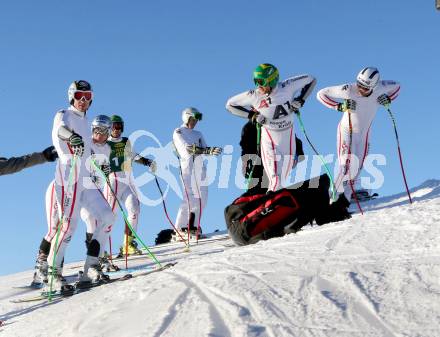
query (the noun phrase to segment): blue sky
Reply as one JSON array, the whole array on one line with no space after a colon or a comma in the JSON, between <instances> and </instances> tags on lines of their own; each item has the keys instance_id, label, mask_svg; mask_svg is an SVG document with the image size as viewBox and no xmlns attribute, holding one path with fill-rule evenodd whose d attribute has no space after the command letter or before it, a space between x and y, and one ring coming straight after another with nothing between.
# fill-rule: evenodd
<instances>
[{"instance_id":1,"label":"blue sky","mask_svg":"<svg viewBox=\"0 0 440 337\"><path fill-rule=\"evenodd\" d=\"M401 94L391 108L396 116L409 186L415 186L430 178L439 178L437 148L439 144L437 128L440 123L438 104L439 46L440 12L435 10L434 1L305 1L300 3L291 1L129 1L105 1L84 2L50 1L18 1L2 3L0 7L0 93L2 126L0 155L9 157L43 149L51 143L51 128L55 112L67 106L66 90L73 80L86 79L94 85L95 97L89 116L118 113L126 120L126 135L138 129L150 131L165 145L171 140L173 130L181 124L180 113L186 106L195 106L204 113L204 119L198 126L210 145L233 145L237 155L240 130L245 121L229 114L224 107L226 100L232 95L252 88L252 71L258 63L269 62L279 67L281 78L308 72L318 79L317 87L302 110L303 119L310 137L321 153L335 153L336 129L340 116L336 111L327 109L314 98L318 88L353 81L360 68L370 65L379 67L383 79L392 79L401 82ZM54 173L55 164L45 164L14 175L0 177L0 200L2 240L0 252L5 262L1 274L32 268L39 243L46 230L44 207L44 192ZM385 111L380 110L376 116L371 135L371 152L385 154L388 163L383 169L385 183L378 193L389 194L404 191L392 125ZM224 228L223 208L241 192L231 183L229 189L218 189L212 185L202 224L206 232ZM160 205L156 207L142 207L139 233L146 243L153 243L156 232L169 226ZM66 254L67 261L82 259L85 255L84 242L85 225L81 222ZM175 193L170 193L166 201L170 215L174 221L179 201ZM140 188L146 195L158 196L154 181ZM114 248L122 241L122 225L120 221L114 232ZM147 144L140 142L136 151L142 151ZM305 152L311 154L311 149L305 144ZM138 167L134 173L141 174L143 169Z\"/></svg>"}]
</instances>

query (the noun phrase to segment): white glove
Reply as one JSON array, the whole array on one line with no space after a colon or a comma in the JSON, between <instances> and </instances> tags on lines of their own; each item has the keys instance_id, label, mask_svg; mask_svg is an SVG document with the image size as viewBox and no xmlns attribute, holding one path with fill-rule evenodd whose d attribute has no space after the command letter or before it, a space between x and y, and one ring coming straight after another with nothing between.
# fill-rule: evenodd
<instances>
[{"instance_id":1,"label":"white glove","mask_svg":"<svg viewBox=\"0 0 440 337\"><path fill-rule=\"evenodd\" d=\"M157 169L157 165L155 161L154 160L152 161L151 162L149 166L150 170L154 175L156 173Z\"/></svg>"}]
</instances>

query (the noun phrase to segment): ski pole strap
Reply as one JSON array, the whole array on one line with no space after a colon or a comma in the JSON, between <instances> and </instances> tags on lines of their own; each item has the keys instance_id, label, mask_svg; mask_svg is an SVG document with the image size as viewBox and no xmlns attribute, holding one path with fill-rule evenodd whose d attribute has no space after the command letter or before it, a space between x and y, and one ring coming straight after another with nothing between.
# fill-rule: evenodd
<instances>
[{"instance_id":1,"label":"ski pole strap","mask_svg":"<svg viewBox=\"0 0 440 337\"><path fill-rule=\"evenodd\" d=\"M301 117L300 111L298 110L296 114L300 125L300 127L306 139L313 150L318 157L319 157L330 180L331 186L330 185L332 196L332 200L335 201L336 199L336 191L334 182L332 174L331 174L329 169L322 156L318 152L314 146L311 142L305 130L304 124Z\"/></svg>"},{"instance_id":2,"label":"ski pole strap","mask_svg":"<svg viewBox=\"0 0 440 337\"><path fill-rule=\"evenodd\" d=\"M108 178L96 163L93 159L92 163L97 170L107 182L107 185L114 197L120 209L126 224L132 233L147 251L148 255L152 258L155 263L160 267L162 266L156 257L138 235L131 225L129 221L125 211L122 206L115 193Z\"/></svg>"},{"instance_id":3,"label":"ski pole strap","mask_svg":"<svg viewBox=\"0 0 440 337\"><path fill-rule=\"evenodd\" d=\"M58 243L61 230L62 226L63 228L63 224L64 212L63 205L61 205L61 212L59 212L59 216L60 220L58 225L56 237L55 242L53 258L52 262L51 281L50 279L49 293L48 297L49 303L52 299L52 295L53 283L55 271L55 265L58 247ZM68 183L66 191L68 192L69 191L71 186L72 186L73 173L75 172L76 166L77 155L74 154L73 157L71 164L71 167L69 172ZM61 202L64 203L64 200Z\"/></svg>"}]
</instances>

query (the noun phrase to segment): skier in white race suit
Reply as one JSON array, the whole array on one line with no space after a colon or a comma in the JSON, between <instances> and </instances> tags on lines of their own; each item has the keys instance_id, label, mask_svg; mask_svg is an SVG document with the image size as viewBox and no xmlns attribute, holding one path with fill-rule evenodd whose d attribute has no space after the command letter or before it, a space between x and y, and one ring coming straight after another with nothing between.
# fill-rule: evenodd
<instances>
[{"instance_id":1,"label":"skier in white race suit","mask_svg":"<svg viewBox=\"0 0 440 337\"><path fill-rule=\"evenodd\" d=\"M114 215L105 199L98 189L90 182L91 162L91 131L87 121L86 113L93 99L93 93L90 83L81 80L73 82L70 86L68 92L68 98L71 105L68 109L57 112L54 121L52 133L52 140L59 156L55 176L55 192L58 209L61 213L60 220L61 227L57 244L52 244L48 258L49 266L49 273L55 275L54 285L51 289L62 290L66 287L65 281L61 273L61 267L66 248L76 228L80 211L83 205L94 205L89 210L98 223L87 252L82 281L94 282L106 277L100 269L98 258L104 232L108 224L114 223Z\"/></svg>"},{"instance_id":2,"label":"skier in white race suit","mask_svg":"<svg viewBox=\"0 0 440 337\"><path fill-rule=\"evenodd\" d=\"M45 201L48 230L40 245L36 263L34 275L31 287L38 288L42 287L47 282L48 276L48 266L47 257L49 253L51 244L54 240L60 223L60 215L58 212L58 207L55 190L55 181L52 181L47 188ZM106 142L109 135L111 125L110 118L104 115L97 115L92 122L92 136L91 149L92 153L91 158L101 171L108 175L110 171L109 161L110 149ZM86 243L86 247L91 241L96 227L97 221L92 214L87 208L93 207L93 205L83 205L80 212L82 220L87 224ZM95 184L101 190L106 184L101 172L92 165L91 178L91 184ZM108 226L104 233L109 235L112 227ZM101 253L105 247L101 247Z\"/></svg>"},{"instance_id":3,"label":"skier in white race suit","mask_svg":"<svg viewBox=\"0 0 440 337\"><path fill-rule=\"evenodd\" d=\"M317 93L317 99L327 107L342 112L342 117L338 125L337 132L337 147L338 161L340 169L335 181L335 186L338 192L342 192L337 201L348 207L353 191L353 183L359 175L369 148L369 133L371 125L378 109L382 105L387 105L399 95L400 86L397 82L389 80L380 80L380 75L378 69L374 67L366 67L359 72L356 83L346 84L324 88Z\"/></svg>"},{"instance_id":4,"label":"skier in white race suit","mask_svg":"<svg viewBox=\"0 0 440 337\"><path fill-rule=\"evenodd\" d=\"M220 155L223 149L219 147L208 147L201 132L194 129L198 121L202 120L202 114L196 108L190 107L183 110L182 115L183 124L178 128L174 130L173 137L173 142L179 158L181 174L183 199L178 211L175 226L178 231L187 227L194 233L200 225L201 215L203 210L206 205L208 196L208 186L202 182L206 180L206 167L203 162L203 155Z\"/></svg>"},{"instance_id":5,"label":"skier in white race suit","mask_svg":"<svg viewBox=\"0 0 440 337\"><path fill-rule=\"evenodd\" d=\"M111 185L111 190L107 185L104 190L104 194L114 213L119 212L118 201L125 206L126 210L127 219L134 231L137 232L140 210L140 203L132 171L132 163L133 161L149 168L153 174L156 170L156 165L155 161L143 157L137 154L133 153L132 145L128 138L122 136L124 129L124 120L119 115L111 115L111 121L112 123L110 136L107 142L111 149L110 156L110 160L111 172L109 176L109 181ZM140 254L142 253L137 244L134 233L133 234L126 224L123 243L120 249L119 256L126 255Z\"/></svg>"},{"instance_id":6,"label":"skier in white race suit","mask_svg":"<svg viewBox=\"0 0 440 337\"><path fill-rule=\"evenodd\" d=\"M226 109L235 115L253 120L261 125L261 156L264 168L269 180L268 190L275 191L284 188L292 169L296 166L295 153L296 153L295 134L293 119L293 113L299 111L316 84L315 78L309 75L303 75L292 77L280 82L278 69L271 64L265 63L259 65L254 71L253 75L256 88L239 94L230 98L226 104Z\"/></svg>"}]
</instances>

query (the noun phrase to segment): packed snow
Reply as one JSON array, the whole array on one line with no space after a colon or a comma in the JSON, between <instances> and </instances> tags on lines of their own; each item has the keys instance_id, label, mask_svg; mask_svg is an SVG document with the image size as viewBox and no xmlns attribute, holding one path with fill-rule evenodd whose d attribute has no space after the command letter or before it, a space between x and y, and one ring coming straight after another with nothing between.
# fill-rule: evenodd
<instances>
[{"instance_id":1,"label":"packed snow","mask_svg":"<svg viewBox=\"0 0 440 337\"><path fill-rule=\"evenodd\" d=\"M32 270L0 278L0 304L1 336L280 336L333 336L337 337L374 336L392 336L431 337L440 336L440 203L440 181L430 180L412 191L414 204L410 205L405 193L362 203L365 215L355 214L351 220L319 226L308 226L297 233L243 247L235 247L225 233L216 234L209 240L192 247L189 253L183 251L183 244L170 244L152 248L162 264L174 261L179 262L173 267L163 271L95 288L70 298L15 304L11 300L36 295L40 291L12 288L30 283ZM154 266L146 255L130 258L129 264L135 274ZM78 262L66 266L65 273L72 281L83 263ZM125 263L122 259L116 263L125 268Z\"/></svg>"}]
</instances>

